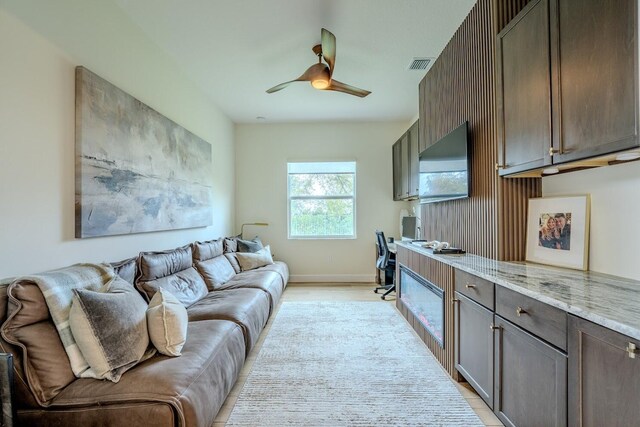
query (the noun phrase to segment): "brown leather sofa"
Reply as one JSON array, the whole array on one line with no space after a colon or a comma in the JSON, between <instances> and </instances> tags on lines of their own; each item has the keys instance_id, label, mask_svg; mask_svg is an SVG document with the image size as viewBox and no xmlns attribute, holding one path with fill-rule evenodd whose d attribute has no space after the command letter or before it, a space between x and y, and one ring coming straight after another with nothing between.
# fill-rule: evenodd
<instances>
[{"instance_id":1,"label":"brown leather sofa","mask_svg":"<svg viewBox=\"0 0 640 427\"><path fill-rule=\"evenodd\" d=\"M118 383L91 379L79 379L74 376L61 341L51 318L44 298L37 285L29 280L17 279L9 284L0 284L0 318L2 322L0 350L14 355L14 401L18 423L22 425L65 426L211 426L219 410L236 381L248 353L257 340L288 282L288 267L281 262L241 273L236 257L236 243L233 238L213 241L196 243L169 251L141 253L138 257L111 265L116 273L136 287L148 300L160 288L176 291L184 300L189 318L187 340L179 358L157 355L126 372Z\"/></svg>"}]
</instances>

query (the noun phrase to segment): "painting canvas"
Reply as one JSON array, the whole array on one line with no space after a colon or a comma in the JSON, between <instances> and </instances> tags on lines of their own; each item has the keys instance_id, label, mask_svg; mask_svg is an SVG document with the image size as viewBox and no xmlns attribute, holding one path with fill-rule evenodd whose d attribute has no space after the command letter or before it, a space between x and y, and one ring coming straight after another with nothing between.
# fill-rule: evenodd
<instances>
[{"instance_id":1,"label":"painting canvas","mask_svg":"<svg viewBox=\"0 0 640 427\"><path fill-rule=\"evenodd\" d=\"M212 222L211 188L212 170L211 145L120 89L83 67L77 67L76 72L76 237L81 238L210 226Z\"/></svg>"},{"instance_id":2,"label":"painting canvas","mask_svg":"<svg viewBox=\"0 0 640 427\"><path fill-rule=\"evenodd\" d=\"M529 261L583 270L588 270L589 214L589 195L553 197L530 199L527 228L527 246L526 259Z\"/></svg>"}]
</instances>

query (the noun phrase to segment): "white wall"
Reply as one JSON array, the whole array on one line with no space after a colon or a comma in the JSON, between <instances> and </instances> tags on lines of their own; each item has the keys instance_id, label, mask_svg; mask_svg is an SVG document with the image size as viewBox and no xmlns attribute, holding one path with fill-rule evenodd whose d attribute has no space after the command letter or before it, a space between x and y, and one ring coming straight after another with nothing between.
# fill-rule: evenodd
<instances>
[{"instance_id":1,"label":"white wall","mask_svg":"<svg viewBox=\"0 0 640 427\"><path fill-rule=\"evenodd\" d=\"M208 239L230 234L234 228L234 130L232 122L184 76L176 64L142 35L111 2L89 0L31 1L0 1L0 278L31 273L84 261L91 262L112 261L136 255L139 251L171 248L199 239ZM213 160L211 175L214 208L213 225L206 228L78 240L74 236L74 67L82 64L212 144Z\"/></svg>"},{"instance_id":2,"label":"white wall","mask_svg":"<svg viewBox=\"0 0 640 427\"><path fill-rule=\"evenodd\" d=\"M375 229L382 229L389 236L398 236L400 208L409 208L407 203L392 202L392 179L391 146L411 123L322 123L243 125L236 125L236 167L237 173L236 226L246 222L269 222L269 227L245 227L245 238L259 234L271 246L276 258L286 261L291 269L292 281L362 281L371 282L375 273ZM356 193L356 239L344 240L288 240L287 235L287 164L289 160L305 161L355 160L357 164Z\"/></svg>"},{"instance_id":3,"label":"white wall","mask_svg":"<svg viewBox=\"0 0 640 427\"><path fill-rule=\"evenodd\" d=\"M640 162L632 162L626 164L622 164L542 178L543 196L579 194L591 194L590 249L590 270L640 280Z\"/></svg>"}]
</instances>

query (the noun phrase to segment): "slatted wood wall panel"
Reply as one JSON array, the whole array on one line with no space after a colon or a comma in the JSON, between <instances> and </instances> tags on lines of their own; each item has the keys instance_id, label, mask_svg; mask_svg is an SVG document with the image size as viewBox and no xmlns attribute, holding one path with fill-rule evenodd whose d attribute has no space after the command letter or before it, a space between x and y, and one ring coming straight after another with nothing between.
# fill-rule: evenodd
<instances>
[{"instance_id":1,"label":"slatted wood wall panel","mask_svg":"<svg viewBox=\"0 0 640 427\"><path fill-rule=\"evenodd\" d=\"M407 267L444 291L445 324L444 337L444 348L435 340L416 317L408 310L400 298L396 300L396 305L399 310L443 367L454 379L458 379L458 374L455 368L454 333L454 307L450 302L454 294L454 279L453 268L443 263L434 260L417 252L400 247L398 247L397 262ZM399 276L399 267L396 272Z\"/></svg>"},{"instance_id":2,"label":"slatted wood wall panel","mask_svg":"<svg viewBox=\"0 0 640 427\"><path fill-rule=\"evenodd\" d=\"M506 260L524 260L527 199L541 195L540 179L500 179L495 169L498 153L495 88L495 38L500 29L515 16L528 0L479 0L469 14L420 84L420 116L421 150L437 141L464 121L468 120L471 143L471 198L421 206L422 238L443 240L463 248L468 252L495 259Z\"/></svg>"}]
</instances>

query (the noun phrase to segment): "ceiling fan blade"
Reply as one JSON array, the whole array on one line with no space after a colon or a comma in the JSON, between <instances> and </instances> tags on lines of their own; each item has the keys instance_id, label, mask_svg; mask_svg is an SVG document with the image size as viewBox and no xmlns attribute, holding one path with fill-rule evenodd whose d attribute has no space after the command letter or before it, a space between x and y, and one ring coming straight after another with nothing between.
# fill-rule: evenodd
<instances>
[{"instance_id":1,"label":"ceiling fan blade","mask_svg":"<svg viewBox=\"0 0 640 427\"><path fill-rule=\"evenodd\" d=\"M291 84L299 80L293 80L291 81L285 82L271 88L266 91L266 92L270 94L281 90L285 88Z\"/></svg>"},{"instance_id":2,"label":"ceiling fan blade","mask_svg":"<svg viewBox=\"0 0 640 427\"><path fill-rule=\"evenodd\" d=\"M314 64L307 69L301 76L294 80L282 83L267 90L266 92L270 94L276 92L285 88L292 83L297 82L311 81L321 73L325 73L325 77L326 76L327 70L326 72L327 66L324 64Z\"/></svg>"},{"instance_id":3,"label":"ceiling fan blade","mask_svg":"<svg viewBox=\"0 0 640 427\"><path fill-rule=\"evenodd\" d=\"M366 90L360 89L340 82L332 78L330 85L324 90L330 90L337 91L345 93L363 98L370 94L371 92Z\"/></svg>"},{"instance_id":4,"label":"ceiling fan blade","mask_svg":"<svg viewBox=\"0 0 640 427\"><path fill-rule=\"evenodd\" d=\"M334 70L336 53L336 39L334 34L322 27L321 35L322 55L325 60L329 66L330 74L331 76Z\"/></svg>"}]
</instances>

